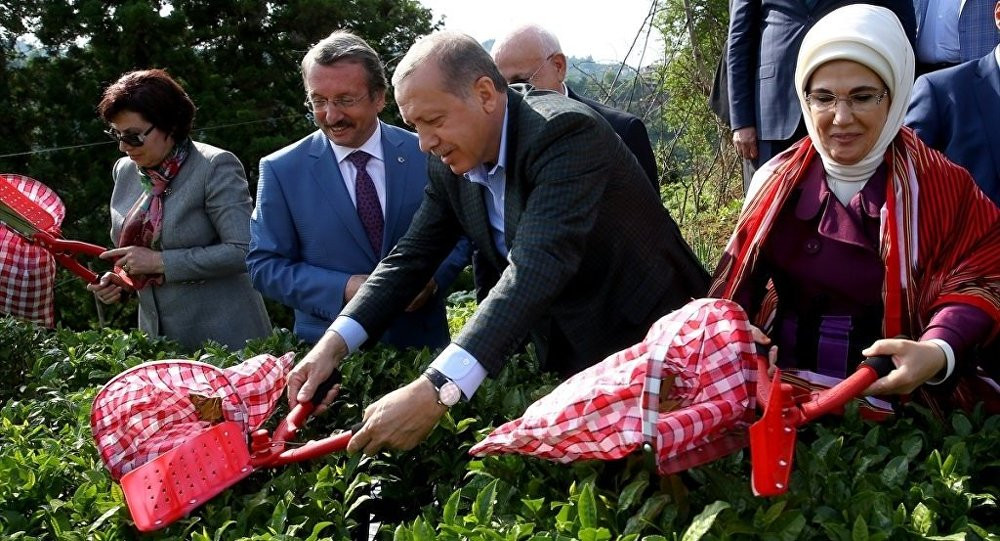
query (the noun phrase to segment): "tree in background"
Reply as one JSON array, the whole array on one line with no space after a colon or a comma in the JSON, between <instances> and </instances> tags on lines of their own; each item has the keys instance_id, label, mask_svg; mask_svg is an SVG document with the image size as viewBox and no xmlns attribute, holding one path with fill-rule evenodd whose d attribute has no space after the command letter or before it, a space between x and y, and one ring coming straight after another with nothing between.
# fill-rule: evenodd
<instances>
[{"instance_id":1,"label":"tree in background","mask_svg":"<svg viewBox=\"0 0 1000 541\"><path fill-rule=\"evenodd\" d=\"M654 24L664 37L665 46L664 63L653 71L660 77L654 95L670 96L664 107L657 110L660 120L671 130L672 136L660 149L661 162L669 179L663 195L667 205L684 230L686 237L707 266L713 269L735 224L735 219L742 202L741 163L731 147L729 127L711 112L708 103L716 67L724 46L728 30L728 0L662 0Z\"/></svg>"},{"instance_id":2,"label":"tree in background","mask_svg":"<svg viewBox=\"0 0 1000 541\"><path fill-rule=\"evenodd\" d=\"M644 50L651 45L650 32L662 34L664 41L663 59L637 69L632 66L594 63L591 59L570 58L567 83L582 94L638 116L645 122L660 166L661 197L704 264L712 270L733 228L743 195L739 159L732 150L729 128L707 107L717 64L725 43L728 27L728 0L658 0L651 3L650 18L653 24L637 32L634 48L646 59L658 56Z\"/></svg>"},{"instance_id":3,"label":"tree in background","mask_svg":"<svg viewBox=\"0 0 1000 541\"><path fill-rule=\"evenodd\" d=\"M105 127L94 110L103 88L129 70L164 67L186 88L198 108L193 138L233 151L244 164L254 194L259 158L303 136L315 128L305 117L299 62L309 47L336 28L349 28L369 41L391 68L417 37L433 30L431 12L414 0L293 0L278 3L259 0L82 0L70 3L47 0L25 0L0 6L0 171L21 173L40 180L59 193L67 207L64 236L108 246L109 218L106 211L112 187L111 167L122 154L101 132ZM93 299L75 279L61 272L56 294L61 324L84 329L97 323ZM133 308L111 308L110 323L123 327L135 324ZM272 304L272 314L279 325L290 325L287 312ZM390 104L389 119L398 114Z\"/></svg>"}]
</instances>

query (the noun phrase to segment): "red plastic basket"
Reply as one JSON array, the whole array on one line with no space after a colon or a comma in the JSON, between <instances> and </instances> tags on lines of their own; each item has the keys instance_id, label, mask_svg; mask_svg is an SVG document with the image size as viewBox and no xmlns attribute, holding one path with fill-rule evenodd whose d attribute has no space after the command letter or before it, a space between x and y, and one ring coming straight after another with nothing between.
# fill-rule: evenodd
<instances>
[{"instance_id":1,"label":"red plastic basket","mask_svg":"<svg viewBox=\"0 0 1000 541\"><path fill-rule=\"evenodd\" d=\"M185 516L197 507L246 477L253 471L246 435L239 423L228 421L216 425L194 438L124 475L120 481L129 510L138 529L147 532L161 528Z\"/></svg>"}]
</instances>

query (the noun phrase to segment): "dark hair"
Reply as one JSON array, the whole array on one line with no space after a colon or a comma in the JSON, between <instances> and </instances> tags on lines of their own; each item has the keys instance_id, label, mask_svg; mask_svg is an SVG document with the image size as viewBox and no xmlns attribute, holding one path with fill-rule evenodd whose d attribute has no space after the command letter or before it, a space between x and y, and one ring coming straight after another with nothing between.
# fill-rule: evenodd
<instances>
[{"instance_id":1,"label":"dark hair","mask_svg":"<svg viewBox=\"0 0 1000 541\"><path fill-rule=\"evenodd\" d=\"M346 61L360 64L365 70L368 80L369 94L373 95L377 92L384 92L388 86L382 62L377 52L364 40L351 32L343 30L336 30L327 37L314 45L307 53L301 63L301 70L304 84L308 69L314 64L329 66L340 61Z\"/></svg>"},{"instance_id":2,"label":"dark hair","mask_svg":"<svg viewBox=\"0 0 1000 541\"><path fill-rule=\"evenodd\" d=\"M106 88L97 107L99 115L108 123L122 111L131 111L139 114L156 127L167 133L178 143L188 137L192 127L196 108L184 89L165 71L161 69L131 71L121 76L117 81Z\"/></svg>"},{"instance_id":3,"label":"dark hair","mask_svg":"<svg viewBox=\"0 0 1000 541\"><path fill-rule=\"evenodd\" d=\"M467 35L455 32L438 32L422 38L415 43L400 62L393 75L393 84L398 87L401 81L427 60L435 61L443 80L448 82L442 86L444 90L463 98L468 96L474 83L484 76L489 78L498 92L505 92L508 85L488 52L474 39Z\"/></svg>"}]
</instances>

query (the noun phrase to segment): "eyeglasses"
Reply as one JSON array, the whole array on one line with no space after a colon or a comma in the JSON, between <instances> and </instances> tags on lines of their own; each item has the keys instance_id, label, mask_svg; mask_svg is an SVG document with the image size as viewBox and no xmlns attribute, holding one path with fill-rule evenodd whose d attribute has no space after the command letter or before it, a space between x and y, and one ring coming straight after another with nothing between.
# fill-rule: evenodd
<instances>
[{"instance_id":1,"label":"eyeglasses","mask_svg":"<svg viewBox=\"0 0 1000 541\"><path fill-rule=\"evenodd\" d=\"M810 108L816 112L830 112L836 110L838 103L845 102L849 109L855 112L867 112L873 110L888 96L888 89L884 89L880 92L859 92L846 97L840 97L831 93L821 92L815 92L807 94L805 98Z\"/></svg>"},{"instance_id":2,"label":"eyeglasses","mask_svg":"<svg viewBox=\"0 0 1000 541\"><path fill-rule=\"evenodd\" d=\"M310 111L317 112L325 110L329 104L342 111L349 109L357 105L369 96L367 94L359 97L346 96L331 100L320 97L309 98L303 105Z\"/></svg>"},{"instance_id":3,"label":"eyeglasses","mask_svg":"<svg viewBox=\"0 0 1000 541\"><path fill-rule=\"evenodd\" d=\"M126 132L120 132L111 127L103 132L110 137L113 141L124 143L132 147L139 147L143 146L145 140L155 128L155 125L151 125L144 133Z\"/></svg>"},{"instance_id":4,"label":"eyeglasses","mask_svg":"<svg viewBox=\"0 0 1000 541\"><path fill-rule=\"evenodd\" d=\"M546 57L543 61L534 71L531 75L526 78L514 77L507 83L512 84L531 83L534 78L541 70L557 53L553 53Z\"/></svg>"}]
</instances>

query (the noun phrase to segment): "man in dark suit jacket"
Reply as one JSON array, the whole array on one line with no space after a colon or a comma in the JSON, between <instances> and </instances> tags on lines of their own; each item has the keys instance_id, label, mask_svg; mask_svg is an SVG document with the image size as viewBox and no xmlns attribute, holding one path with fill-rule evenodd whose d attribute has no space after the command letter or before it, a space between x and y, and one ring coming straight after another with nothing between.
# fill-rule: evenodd
<instances>
[{"instance_id":1,"label":"man in dark suit jacket","mask_svg":"<svg viewBox=\"0 0 1000 541\"><path fill-rule=\"evenodd\" d=\"M411 228L289 377L289 402L310 399L316 387L360 341L385 326L427 280L459 235L465 235L486 253L484 260L501 271L499 281L463 329L422 377L380 399L365 411L366 426L353 435L350 450L370 453L385 447L409 449L423 439L451 403L472 395L487 374L498 374L508 356L530 333L546 366L567 375L641 339L656 318L705 292L709 278L648 183L635 180L644 175L633 156L594 110L550 92L511 92L492 60L475 40L462 34L438 33L419 40L401 61L393 76L396 100L406 123L416 128L422 149L436 156L429 159L430 182ZM336 396L331 390L324 403Z\"/></svg>"},{"instance_id":2,"label":"man in dark suit jacket","mask_svg":"<svg viewBox=\"0 0 1000 541\"><path fill-rule=\"evenodd\" d=\"M514 30L495 42L492 49L493 58L501 73L509 84L526 83L538 89L554 91L586 104L606 119L639 162L655 189L659 192L659 182L657 166L646 127L639 118L629 113L612 108L594 100L578 95L564 84L568 65L557 38L549 31L537 25L525 25Z\"/></svg>"},{"instance_id":3,"label":"man in dark suit jacket","mask_svg":"<svg viewBox=\"0 0 1000 541\"><path fill-rule=\"evenodd\" d=\"M256 206L250 220L251 243L246 262L255 288L295 310L295 334L308 343L315 343L383 257L405 233L421 201L427 179L425 155L420 152L415 134L380 122L377 116L384 106L387 81L379 56L363 39L346 31L336 31L310 49L301 65L308 107L319 130L261 160ZM445 291L468 261L468 243L464 239L426 285L413 305L385 329L379 340L394 347L444 347L450 340L444 302ZM355 201L360 199L356 166L349 161L358 151L369 154L365 170L378 199L375 207L384 220L378 246L372 244Z\"/></svg>"},{"instance_id":4,"label":"man in dark suit jacket","mask_svg":"<svg viewBox=\"0 0 1000 541\"><path fill-rule=\"evenodd\" d=\"M815 22L833 10L848 4L861 3L856 0L732 0L728 41L728 81L730 125L737 154L746 160L744 171L744 188L748 187L752 172L806 134L794 82L794 75L799 49L805 35ZM913 45L916 37L915 13L912 0L869 0L863 3L885 6L897 15Z\"/></svg>"},{"instance_id":5,"label":"man in dark suit jacket","mask_svg":"<svg viewBox=\"0 0 1000 541\"><path fill-rule=\"evenodd\" d=\"M952 161L968 169L980 187L996 204L1000 205L1000 135L995 124L1000 118L1000 45L981 58L921 76L915 83L905 121L926 144L942 152ZM1000 1L994 8L995 25L1000 29Z\"/></svg>"}]
</instances>

